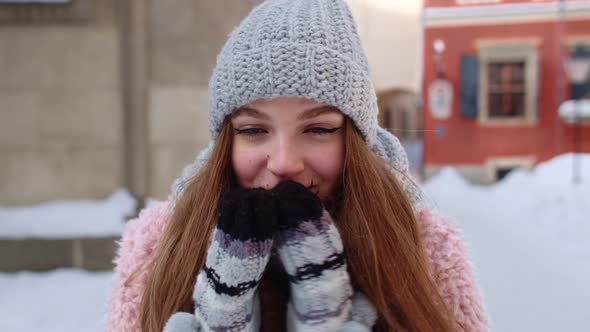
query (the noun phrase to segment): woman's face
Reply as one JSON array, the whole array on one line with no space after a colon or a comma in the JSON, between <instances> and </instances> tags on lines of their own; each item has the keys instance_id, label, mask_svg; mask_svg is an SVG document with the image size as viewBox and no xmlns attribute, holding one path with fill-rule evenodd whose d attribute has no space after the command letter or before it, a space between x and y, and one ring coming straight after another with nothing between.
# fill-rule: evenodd
<instances>
[{"instance_id":1,"label":"woman's face","mask_svg":"<svg viewBox=\"0 0 590 332\"><path fill-rule=\"evenodd\" d=\"M338 109L306 99L293 97L281 97L269 100L259 100L239 109L232 114L231 122L234 129L232 155L232 164L238 183L242 187L271 189L279 183L286 180L292 180L300 183L316 193L323 200L330 196L338 186L342 174L344 151L344 138L343 134L344 116Z\"/></svg>"}]
</instances>

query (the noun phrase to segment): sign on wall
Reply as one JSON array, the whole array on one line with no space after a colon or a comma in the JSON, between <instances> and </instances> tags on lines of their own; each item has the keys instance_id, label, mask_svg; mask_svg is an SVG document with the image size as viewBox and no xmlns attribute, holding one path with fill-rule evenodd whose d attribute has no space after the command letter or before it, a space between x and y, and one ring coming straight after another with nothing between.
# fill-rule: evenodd
<instances>
[{"instance_id":1,"label":"sign on wall","mask_svg":"<svg viewBox=\"0 0 590 332\"><path fill-rule=\"evenodd\" d=\"M432 81L429 88L429 107L431 114L434 119L440 120L444 120L450 117L452 108L452 98L453 94L452 85L448 80L444 79L437 79Z\"/></svg>"}]
</instances>

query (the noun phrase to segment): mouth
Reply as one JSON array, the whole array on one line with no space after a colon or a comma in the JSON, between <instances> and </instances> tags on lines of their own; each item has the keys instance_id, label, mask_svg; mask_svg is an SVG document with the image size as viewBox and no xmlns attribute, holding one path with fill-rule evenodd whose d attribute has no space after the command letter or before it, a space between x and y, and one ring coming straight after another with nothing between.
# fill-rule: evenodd
<instances>
[{"instance_id":1,"label":"mouth","mask_svg":"<svg viewBox=\"0 0 590 332\"><path fill-rule=\"evenodd\" d=\"M307 189L312 192L317 196L319 196L319 187L318 189L317 184L314 184L313 179L312 177L309 187L308 185L307 188Z\"/></svg>"},{"instance_id":2,"label":"mouth","mask_svg":"<svg viewBox=\"0 0 590 332\"><path fill-rule=\"evenodd\" d=\"M311 185L306 188L317 196L319 196L319 187L318 189L317 185Z\"/></svg>"}]
</instances>

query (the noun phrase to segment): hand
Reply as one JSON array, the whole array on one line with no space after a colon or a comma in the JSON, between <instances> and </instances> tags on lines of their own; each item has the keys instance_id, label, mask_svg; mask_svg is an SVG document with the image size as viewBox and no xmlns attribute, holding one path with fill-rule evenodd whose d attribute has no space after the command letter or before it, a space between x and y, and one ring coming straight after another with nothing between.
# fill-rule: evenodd
<instances>
[{"instance_id":1,"label":"hand","mask_svg":"<svg viewBox=\"0 0 590 332\"><path fill-rule=\"evenodd\" d=\"M352 298L353 293L347 268L341 238L327 211L323 209L320 199L301 184L292 181L288 181L280 184L272 190L277 199L279 227L275 240L280 258L289 277L291 293L288 315L289 331L338 331L351 317Z\"/></svg>"},{"instance_id":2,"label":"hand","mask_svg":"<svg viewBox=\"0 0 590 332\"><path fill-rule=\"evenodd\" d=\"M273 236L277 228L277 210L275 196L263 189L249 189L239 188L230 191L223 195L220 202L217 226L213 233L205 264L198 276L193 293L196 321L191 321L192 317L178 313L172 316L167 325L168 331L180 332L192 326L199 326L189 331L211 330L252 331L257 330L256 305L255 292L269 259L273 243ZM181 329L172 329L176 326L184 327Z\"/></svg>"}]
</instances>

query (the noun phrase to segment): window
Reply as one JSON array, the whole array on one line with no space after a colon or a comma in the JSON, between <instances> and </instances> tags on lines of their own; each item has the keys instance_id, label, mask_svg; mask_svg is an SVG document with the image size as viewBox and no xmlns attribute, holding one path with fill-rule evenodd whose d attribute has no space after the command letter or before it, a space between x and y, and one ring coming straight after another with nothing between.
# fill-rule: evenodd
<instances>
[{"instance_id":1,"label":"window","mask_svg":"<svg viewBox=\"0 0 590 332\"><path fill-rule=\"evenodd\" d=\"M514 168L507 167L505 168L497 168L496 171L495 178L498 180L496 181L500 181L506 177L513 169Z\"/></svg>"},{"instance_id":2,"label":"window","mask_svg":"<svg viewBox=\"0 0 590 332\"><path fill-rule=\"evenodd\" d=\"M519 62L492 62L488 63L488 102L489 118L496 118L525 117L525 93L526 95L524 72L525 64L524 60Z\"/></svg>"},{"instance_id":3,"label":"window","mask_svg":"<svg viewBox=\"0 0 590 332\"><path fill-rule=\"evenodd\" d=\"M479 49L478 60L478 111L477 117L480 123L487 124L533 124L537 119L537 99L538 71L536 41L513 41L507 42L496 41L492 42L482 42L478 44Z\"/></svg>"},{"instance_id":4,"label":"window","mask_svg":"<svg viewBox=\"0 0 590 332\"><path fill-rule=\"evenodd\" d=\"M378 94L379 119L379 123L381 127L386 129L403 141L419 139L421 127L421 113L417 101L416 95L410 91L399 89L393 89L382 92Z\"/></svg>"},{"instance_id":5,"label":"window","mask_svg":"<svg viewBox=\"0 0 590 332\"><path fill-rule=\"evenodd\" d=\"M530 169L534 166L536 159L534 156L524 156L515 156L511 157L495 156L489 157L486 161L486 165L484 166L486 173L485 177L487 182L493 182L501 180L504 178L512 171L519 168Z\"/></svg>"}]
</instances>

